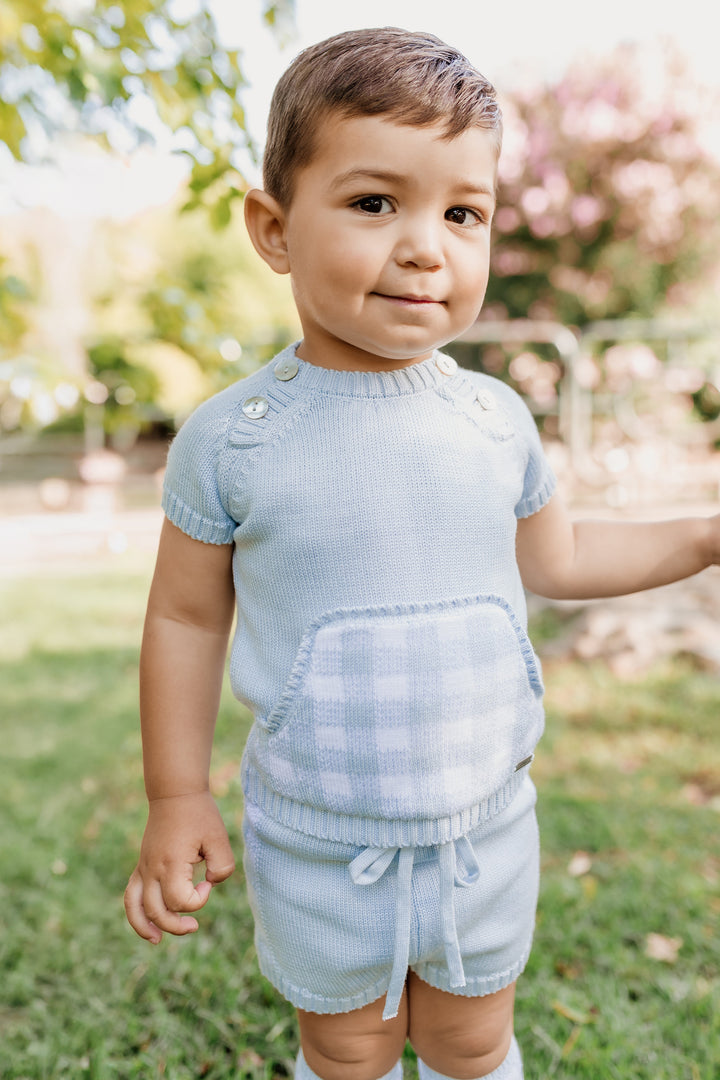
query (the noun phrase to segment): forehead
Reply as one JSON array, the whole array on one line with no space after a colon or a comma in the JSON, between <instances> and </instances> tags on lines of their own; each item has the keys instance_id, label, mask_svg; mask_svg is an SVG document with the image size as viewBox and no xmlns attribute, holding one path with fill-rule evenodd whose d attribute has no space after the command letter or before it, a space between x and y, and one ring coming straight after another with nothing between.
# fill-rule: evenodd
<instances>
[{"instance_id":1,"label":"forehead","mask_svg":"<svg viewBox=\"0 0 720 1080\"><path fill-rule=\"evenodd\" d=\"M298 179L331 192L367 178L392 176L397 182L419 187L440 184L494 192L499 152L495 132L474 126L451 138L446 137L444 122L423 126L402 124L384 116L346 117L331 113L318 127L315 137L312 157L308 165L299 171Z\"/></svg>"}]
</instances>

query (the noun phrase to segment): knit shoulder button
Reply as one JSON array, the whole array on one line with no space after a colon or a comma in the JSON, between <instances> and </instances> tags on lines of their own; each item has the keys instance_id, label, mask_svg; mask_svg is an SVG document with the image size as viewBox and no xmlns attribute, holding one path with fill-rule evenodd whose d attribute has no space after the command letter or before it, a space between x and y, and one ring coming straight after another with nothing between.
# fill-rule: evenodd
<instances>
[{"instance_id":1,"label":"knit shoulder button","mask_svg":"<svg viewBox=\"0 0 720 1080\"><path fill-rule=\"evenodd\" d=\"M457 371L458 365L455 359L442 353L438 353L435 358L435 365L442 374L447 375L452 375Z\"/></svg>"},{"instance_id":2,"label":"knit shoulder button","mask_svg":"<svg viewBox=\"0 0 720 1080\"><path fill-rule=\"evenodd\" d=\"M268 411L269 405L267 399L261 396L255 396L245 400L242 406L243 413L250 419L258 419L264 417Z\"/></svg>"},{"instance_id":3,"label":"knit shoulder button","mask_svg":"<svg viewBox=\"0 0 720 1080\"><path fill-rule=\"evenodd\" d=\"M490 411L495 409L497 405L497 402L493 394L489 391L480 389L476 395L476 399L483 410Z\"/></svg>"},{"instance_id":4,"label":"knit shoulder button","mask_svg":"<svg viewBox=\"0 0 720 1080\"><path fill-rule=\"evenodd\" d=\"M292 379L298 374L299 368L298 361L293 357L289 357L285 359L278 361L273 370L276 378L281 381L288 381Z\"/></svg>"}]
</instances>

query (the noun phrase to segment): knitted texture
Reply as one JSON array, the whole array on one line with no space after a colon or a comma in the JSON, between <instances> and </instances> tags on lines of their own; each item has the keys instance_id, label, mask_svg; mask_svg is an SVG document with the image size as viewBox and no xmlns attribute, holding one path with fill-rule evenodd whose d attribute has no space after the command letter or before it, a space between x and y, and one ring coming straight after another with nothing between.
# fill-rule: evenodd
<instances>
[{"instance_id":1,"label":"knitted texture","mask_svg":"<svg viewBox=\"0 0 720 1080\"><path fill-rule=\"evenodd\" d=\"M409 966L423 982L439 990L472 997L495 993L519 977L529 956L534 926L539 872L538 833L534 810L536 794L528 773L511 806L475 827L465 838L443 846L359 849L356 845L327 840L288 827L247 801L243 824L245 878L255 921L255 940L261 971L283 996L299 1008L319 1014L349 1012L387 995L382 1013L392 1015L398 1005Z\"/></svg>"},{"instance_id":2,"label":"knitted texture","mask_svg":"<svg viewBox=\"0 0 720 1080\"><path fill-rule=\"evenodd\" d=\"M545 505L556 485L531 416L519 397L497 379L456 368L443 354L401 370L376 373L327 370L299 360L292 345L269 365L203 404L183 426L170 451L163 501L168 519L196 539L211 543L233 543L238 615L231 659L232 689L256 716L244 756L243 779L247 797L293 828L362 844L393 845L448 842L508 805L521 781L514 770L530 756L542 729L541 670L527 637L525 601L515 557L516 521Z\"/></svg>"},{"instance_id":3,"label":"knitted texture","mask_svg":"<svg viewBox=\"0 0 720 1080\"><path fill-rule=\"evenodd\" d=\"M521 1054L516 1040L513 1036L508 1054L505 1059L497 1069L476 1080L523 1080L524 1075ZM419 1080L451 1080L453 1079L430 1068L418 1058L418 1072Z\"/></svg>"},{"instance_id":4,"label":"knitted texture","mask_svg":"<svg viewBox=\"0 0 720 1080\"><path fill-rule=\"evenodd\" d=\"M409 819L419 804L428 818L459 814L465 808L490 797L513 773L516 765L531 754L542 730L541 681L526 635L504 601L493 597L469 602L346 611L324 617L304 639L288 690L253 743L254 762L276 792L309 805L326 807L337 813L387 819Z\"/></svg>"}]
</instances>

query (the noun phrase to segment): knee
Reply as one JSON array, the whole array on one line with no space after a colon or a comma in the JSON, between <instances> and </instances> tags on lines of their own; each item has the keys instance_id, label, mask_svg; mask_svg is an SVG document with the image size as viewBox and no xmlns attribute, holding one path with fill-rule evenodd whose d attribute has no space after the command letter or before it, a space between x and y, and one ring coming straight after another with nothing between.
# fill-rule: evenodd
<instances>
[{"instance_id":1,"label":"knee","mask_svg":"<svg viewBox=\"0 0 720 1080\"><path fill-rule=\"evenodd\" d=\"M431 1029L411 1033L411 1043L417 1055L430 1068L441 1074L463 1080L474 1080L488 1075L500 1066L507 1056L512 1037L512 1027L492 1030L477 1030L457 1028L451 1022L441 1030Z\"/></svg>"},{"instance_id":2,"label":"knee","mask_svg":"<svg viewBox=\"0 0 720 1080\"><path fill-rule=\"evenodd\" d=\"M431 1069L443 1075L465 1080L486 1076L499 1067L506 1058L512 1039L515 985L512 984L492 994L478 997L456 995L433 988L415 976L409 983L410 1014L409 1021L409 1039L418 1056Z\"/></svg>"},{"instance_id":3,"label":"knee","mask_svg":"<svg viewBox=\"0 0 720 1080\"><path fill-rule=\"evenodd\" d=\"M382 1020L383 998L359 1009L345 1013L323 1015L297 1010L303 1055L308 1066L321 1080L379 1080L391 1071L403 1053L407 1034L408 1017L407 996L403 995L397 1017L387 1021Z\"/></svg>"},{"instance_id":4,"label":"knee","mask_svg":"<svg viewBox=\"0 0 720 1080\"><path fill-rule=\"evenodd\" d=\"M341 1038L335 1038L333 1033L303 1032L302 1043L303 1056L311 1070L322 1080L379 1080L390 1072L403 1053L405 1038L394 1032L359 1035L347 1034Z\"/></svg>"}]
</instances>

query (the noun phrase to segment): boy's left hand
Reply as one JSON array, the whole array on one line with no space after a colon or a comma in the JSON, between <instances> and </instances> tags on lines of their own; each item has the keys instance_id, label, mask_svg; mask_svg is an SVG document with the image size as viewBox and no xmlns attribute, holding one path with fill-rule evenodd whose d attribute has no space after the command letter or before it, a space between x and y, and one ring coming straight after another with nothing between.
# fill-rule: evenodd
<instances>
[{"instance_id":1,"label":"boy's left hand","mask_svg":"<svg viewBox=\"0 0 720 1080\"><path fill-rule=\"evenodd\" d=\"M572 521L560 496L555 495L540 511L518 522L516 547L519 568L524 585L539 595L562 600L580 600L621 595L665 585L698 573L709 566L720 564L720 516L679 518L660 521L589 520Z\"/></svg>"}]
</instances>

